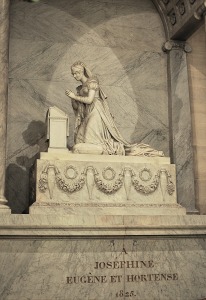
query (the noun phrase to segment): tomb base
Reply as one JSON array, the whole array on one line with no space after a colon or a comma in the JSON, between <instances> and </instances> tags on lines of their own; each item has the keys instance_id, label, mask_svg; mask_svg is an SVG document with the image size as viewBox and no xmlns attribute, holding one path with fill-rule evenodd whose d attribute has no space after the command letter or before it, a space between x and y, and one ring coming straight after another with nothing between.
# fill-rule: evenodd
<instances>
[{"instance_id":1,"label":"tomb base","mask_svg":"<svg viewBox=\"0 0 206 300\"><path fill-rule=\"evenodd\" d=\"M186 209L177 204L176 193L176 180L175 165L170 164L170 159L166 157L135 157L119 156L97 155L87 155L68 153L42 153L37 163L36 192L36 202L30 207L30 214L54 214L87 215L181 215L186 214Z\"/></svg>"},{"instance_id":2,"label":"tomb base","mask_svg":"<svg viewBox=\"0 0 206 300\"><path fill-rule=\"evenodd\" d=\"M141 204L129 203L120 205L116 204L108 203L99 204L98 202L88 203L63 203L55 202L53 203L37 203L33 205L30 209L30 214L58 214L63 215L67 214L74 215L89 215L87 216L96 215L114 215L112 216L120 215L124 216L125 215L185 215L187 211L183 207L177 204L151 204L145 205L147 204Z\"/></svg>"}]
</instances>

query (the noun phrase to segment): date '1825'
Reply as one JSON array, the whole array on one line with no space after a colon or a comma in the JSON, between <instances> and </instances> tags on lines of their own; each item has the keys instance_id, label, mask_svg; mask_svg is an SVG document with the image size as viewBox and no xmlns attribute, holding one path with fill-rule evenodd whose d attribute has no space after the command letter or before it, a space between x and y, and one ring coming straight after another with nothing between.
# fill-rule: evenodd
<instances>
[{"instance_id":1,"label":"date '1825'","mask_svg":"<svg viewBox=\"0 0 206 300\"><path fill-rule=\"evenodd\" d=\"M126 292L125 292L122 290L120 290L120 291L116 293L116 298L126 297L124 298L129 297L127 298L132 297L136 297L137 296L134 291Z\"/></svg>"}]
</instances>

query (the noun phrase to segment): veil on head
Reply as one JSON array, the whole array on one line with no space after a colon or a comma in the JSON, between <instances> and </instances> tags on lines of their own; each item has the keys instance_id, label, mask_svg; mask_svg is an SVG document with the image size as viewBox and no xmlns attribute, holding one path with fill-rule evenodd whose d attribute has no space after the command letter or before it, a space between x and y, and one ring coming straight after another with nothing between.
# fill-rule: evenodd
<instances>
[{"instance_id":1,"label":"veil on head","mask_svg":"<svg viewBox=\"0 0 206 300\"><path fill-rule=\"evenodd\" d=\"M71 67L71 68L76 67L74 68L78 68L84 71L84 75L88 78L91 78L93 76L91 71L90 70L83 62L79 61L75 62ZM105 93L104 92L101 87L99 87L100 95L101 98L103 99L107 99L107 97Z\"/></svg>"},{"instance_id":2,"label":"veil on head","mask_svg":"<svg viewBox=\"0 0 206 300\"><path fill-rule=\"evenodd\" d=\"M89 78L93 76L91 71L89 69L83 62L79 61L75 62L71 67L71 68L75 67L79 68L83 70L86 77Z\"/></svg>"}]
</instances>

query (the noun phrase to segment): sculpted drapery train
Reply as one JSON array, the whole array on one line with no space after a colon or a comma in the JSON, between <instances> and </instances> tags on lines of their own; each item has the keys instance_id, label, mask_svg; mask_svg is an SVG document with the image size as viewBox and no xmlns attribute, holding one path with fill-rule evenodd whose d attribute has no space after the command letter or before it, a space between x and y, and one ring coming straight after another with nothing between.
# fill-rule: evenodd
<instances>
[{"instance_id":1,"label":"sculpted drapery train","mask_svg":"<svg viewBox=\"0 0 206 300\"><path fill-rule=\"evenodd\" d=\"M74 153L106 154L109 155L123 155L146 156L150 157L155 156L164 156L163 152L153 149L149 145L143 144L130 144L123 138L115 124L109 109L106 98L107 98L100 85L97 77L92 75L91 71L86 66L83 62L76 62L71 66L71 71L74 78L83 84L77 87L77 95L70 90L66 90L66 95L72 99L72 105L76 116L75 127L75 144L73 148Z\"/></svg>"}]
</instances>

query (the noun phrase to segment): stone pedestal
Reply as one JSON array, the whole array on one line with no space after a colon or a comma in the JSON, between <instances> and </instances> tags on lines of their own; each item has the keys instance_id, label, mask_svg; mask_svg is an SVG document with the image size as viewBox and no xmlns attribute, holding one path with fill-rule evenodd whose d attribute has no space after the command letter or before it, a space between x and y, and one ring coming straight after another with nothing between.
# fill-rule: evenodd
<instances>
[{"instance_id":1,"label":"stone pedestal","mask_svg":"<svg viewBox=\"0 0 206 300\"><path fill-rule=\"evenodd\" d=\"M48 152L56 152L54 153L63 152L68 152L67 143L67 138L69 135L69 120L68 115L55 106L49 108L47 115L47 137L49 141L49 145Z\"/></svg>"},{"instance_id":2,"label":"stone pedestal","mask_svg":"<svg viewBox=\"0 0 206 300\"><path fill-rule=\"evenodd\" d=\"M161 157L150 158L119 156L98 155L64 154L60 155L48 153L41 153L41 159L37 161L36 197L36 201L30 209L30 214L63 214L86 215L181 215L186 213L185 209L178 204L176 200L176 180L175 165L171 165L169 158Z\"/></svg>"}]
</instances>

